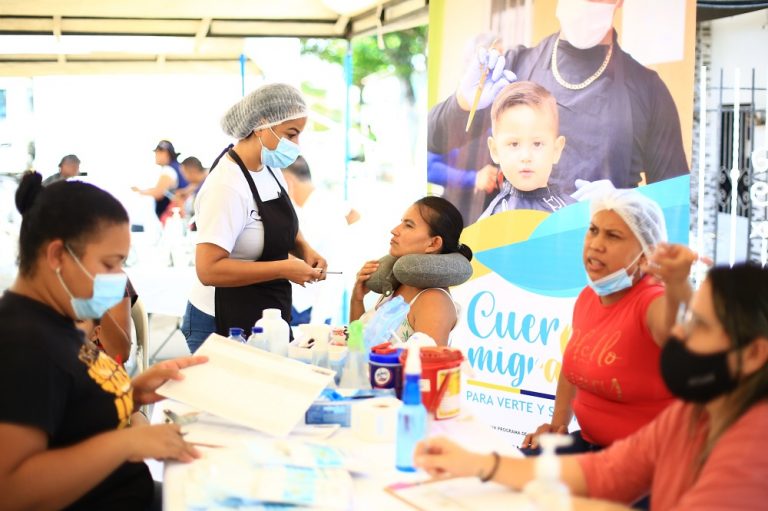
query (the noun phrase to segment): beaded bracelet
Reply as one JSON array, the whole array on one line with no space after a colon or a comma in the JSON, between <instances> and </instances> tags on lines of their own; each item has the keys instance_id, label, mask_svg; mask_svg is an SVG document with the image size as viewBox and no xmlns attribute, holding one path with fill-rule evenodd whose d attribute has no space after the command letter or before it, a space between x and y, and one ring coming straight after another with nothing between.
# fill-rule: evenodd
<instances>
[{"instance_id":1,"label":"beaded bracelet","mask_svg":"<svg viewBox=\"0 0 768 511\"><path fill-rule=\"evenodd\" d=\"M485 483L491 481L495 475L497 471L500 464L500 455L495 451L491 453L494 459L493 461L493 465L490 471L484 477L480 477L481 482Z\"/></svg>"}]
</instances>

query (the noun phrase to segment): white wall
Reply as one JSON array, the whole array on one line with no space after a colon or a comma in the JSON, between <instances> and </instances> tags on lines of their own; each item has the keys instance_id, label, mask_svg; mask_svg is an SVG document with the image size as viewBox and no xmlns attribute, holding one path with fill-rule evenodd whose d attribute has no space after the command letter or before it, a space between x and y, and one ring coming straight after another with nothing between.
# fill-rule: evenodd
<instances>
[{"instance_id":1,"label":"white wall","mask_svg":"<svg viewBox=\"0 0 768 511\"><path fill-rule=\"evenodd\" d=\"M768 82L768 61L764 52L768 46L768 9L712 21L712 53L711 85L718 86L720 70L724 70L724 85L733 88L735 69L740 68L740 83L742 88L751 86L751 74L754 67L756 86L765 89ZM756 146L767 145L765 126L759 126L756 130ZM761 109L766 108L766 93L763 89L756 94L755 103L756 108ZM750 93L742 90L739 100L743 103L752 101ZM734 97L730 91L725 91L723 98L724 103L733 103ZM710 101L716 101L718 97L710 97Z\"/></svg>"}]
</instances>

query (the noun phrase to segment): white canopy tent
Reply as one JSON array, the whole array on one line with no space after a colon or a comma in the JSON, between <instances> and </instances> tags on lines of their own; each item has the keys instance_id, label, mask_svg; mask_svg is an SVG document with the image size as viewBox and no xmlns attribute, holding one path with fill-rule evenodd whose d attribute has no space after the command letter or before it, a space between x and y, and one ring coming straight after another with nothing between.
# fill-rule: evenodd
<instances>
[{"instance_id":1,"label":"white canopy tent","mask_svg":"<svg viewBox=\"0 0 768 511\"><path fill-rule=\"evenodd\" d=\"M238 65L247 37L323 37L346 38L383 31L397 30L427 23L428 0L96 0L0 0L0 76L27 76L129 72L140 73L185 71L198 72L229 70Z\"/></svg>"}]
</instances>

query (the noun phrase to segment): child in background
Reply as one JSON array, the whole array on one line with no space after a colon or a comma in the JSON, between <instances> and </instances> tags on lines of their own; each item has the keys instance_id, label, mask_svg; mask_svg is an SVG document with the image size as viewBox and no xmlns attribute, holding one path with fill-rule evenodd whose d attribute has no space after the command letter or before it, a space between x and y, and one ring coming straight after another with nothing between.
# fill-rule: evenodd
<instances>
[{"instance_id":1,"label":"child in background","mask_svg":"<svg viewBox=\"0 0 768 511\"><path fill-rule=\"evenodd\" d=\"M527 209L551 212L576 202L571 196L562 193L553 185L548 184L553 165L559 161L565 144L565 138L559 134L559 118L556 100L545 88L532 82L521 81L508 84L497 96L491 108L492 134L487 140L492 160L500 166L504 179L500 192L491 202L479 219L511 209Z\"/></svg>"}]
</instances>

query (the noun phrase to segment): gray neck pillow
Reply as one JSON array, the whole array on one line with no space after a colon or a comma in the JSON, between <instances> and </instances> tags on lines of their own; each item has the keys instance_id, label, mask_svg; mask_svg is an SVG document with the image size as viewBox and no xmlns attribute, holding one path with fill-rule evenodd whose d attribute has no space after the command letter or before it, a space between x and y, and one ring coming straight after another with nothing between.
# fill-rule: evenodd
<instances>
[{"instance_id":1,"label":"gray neck pillow","mask_svg":"<svg viewBox=\"0 0 768 511\"><path fill-rule=\"evenodd\" d=\"M388 254L379 260L379 267L366 282L366 286L372 291L387 296L393 293L400 284L404 284L419 288L445 288L461 284L467 281L472 275L472 267L470 262L465 256L458 252L446 254L410 254L397 258Z\"/></svg>"}]
</instances>

